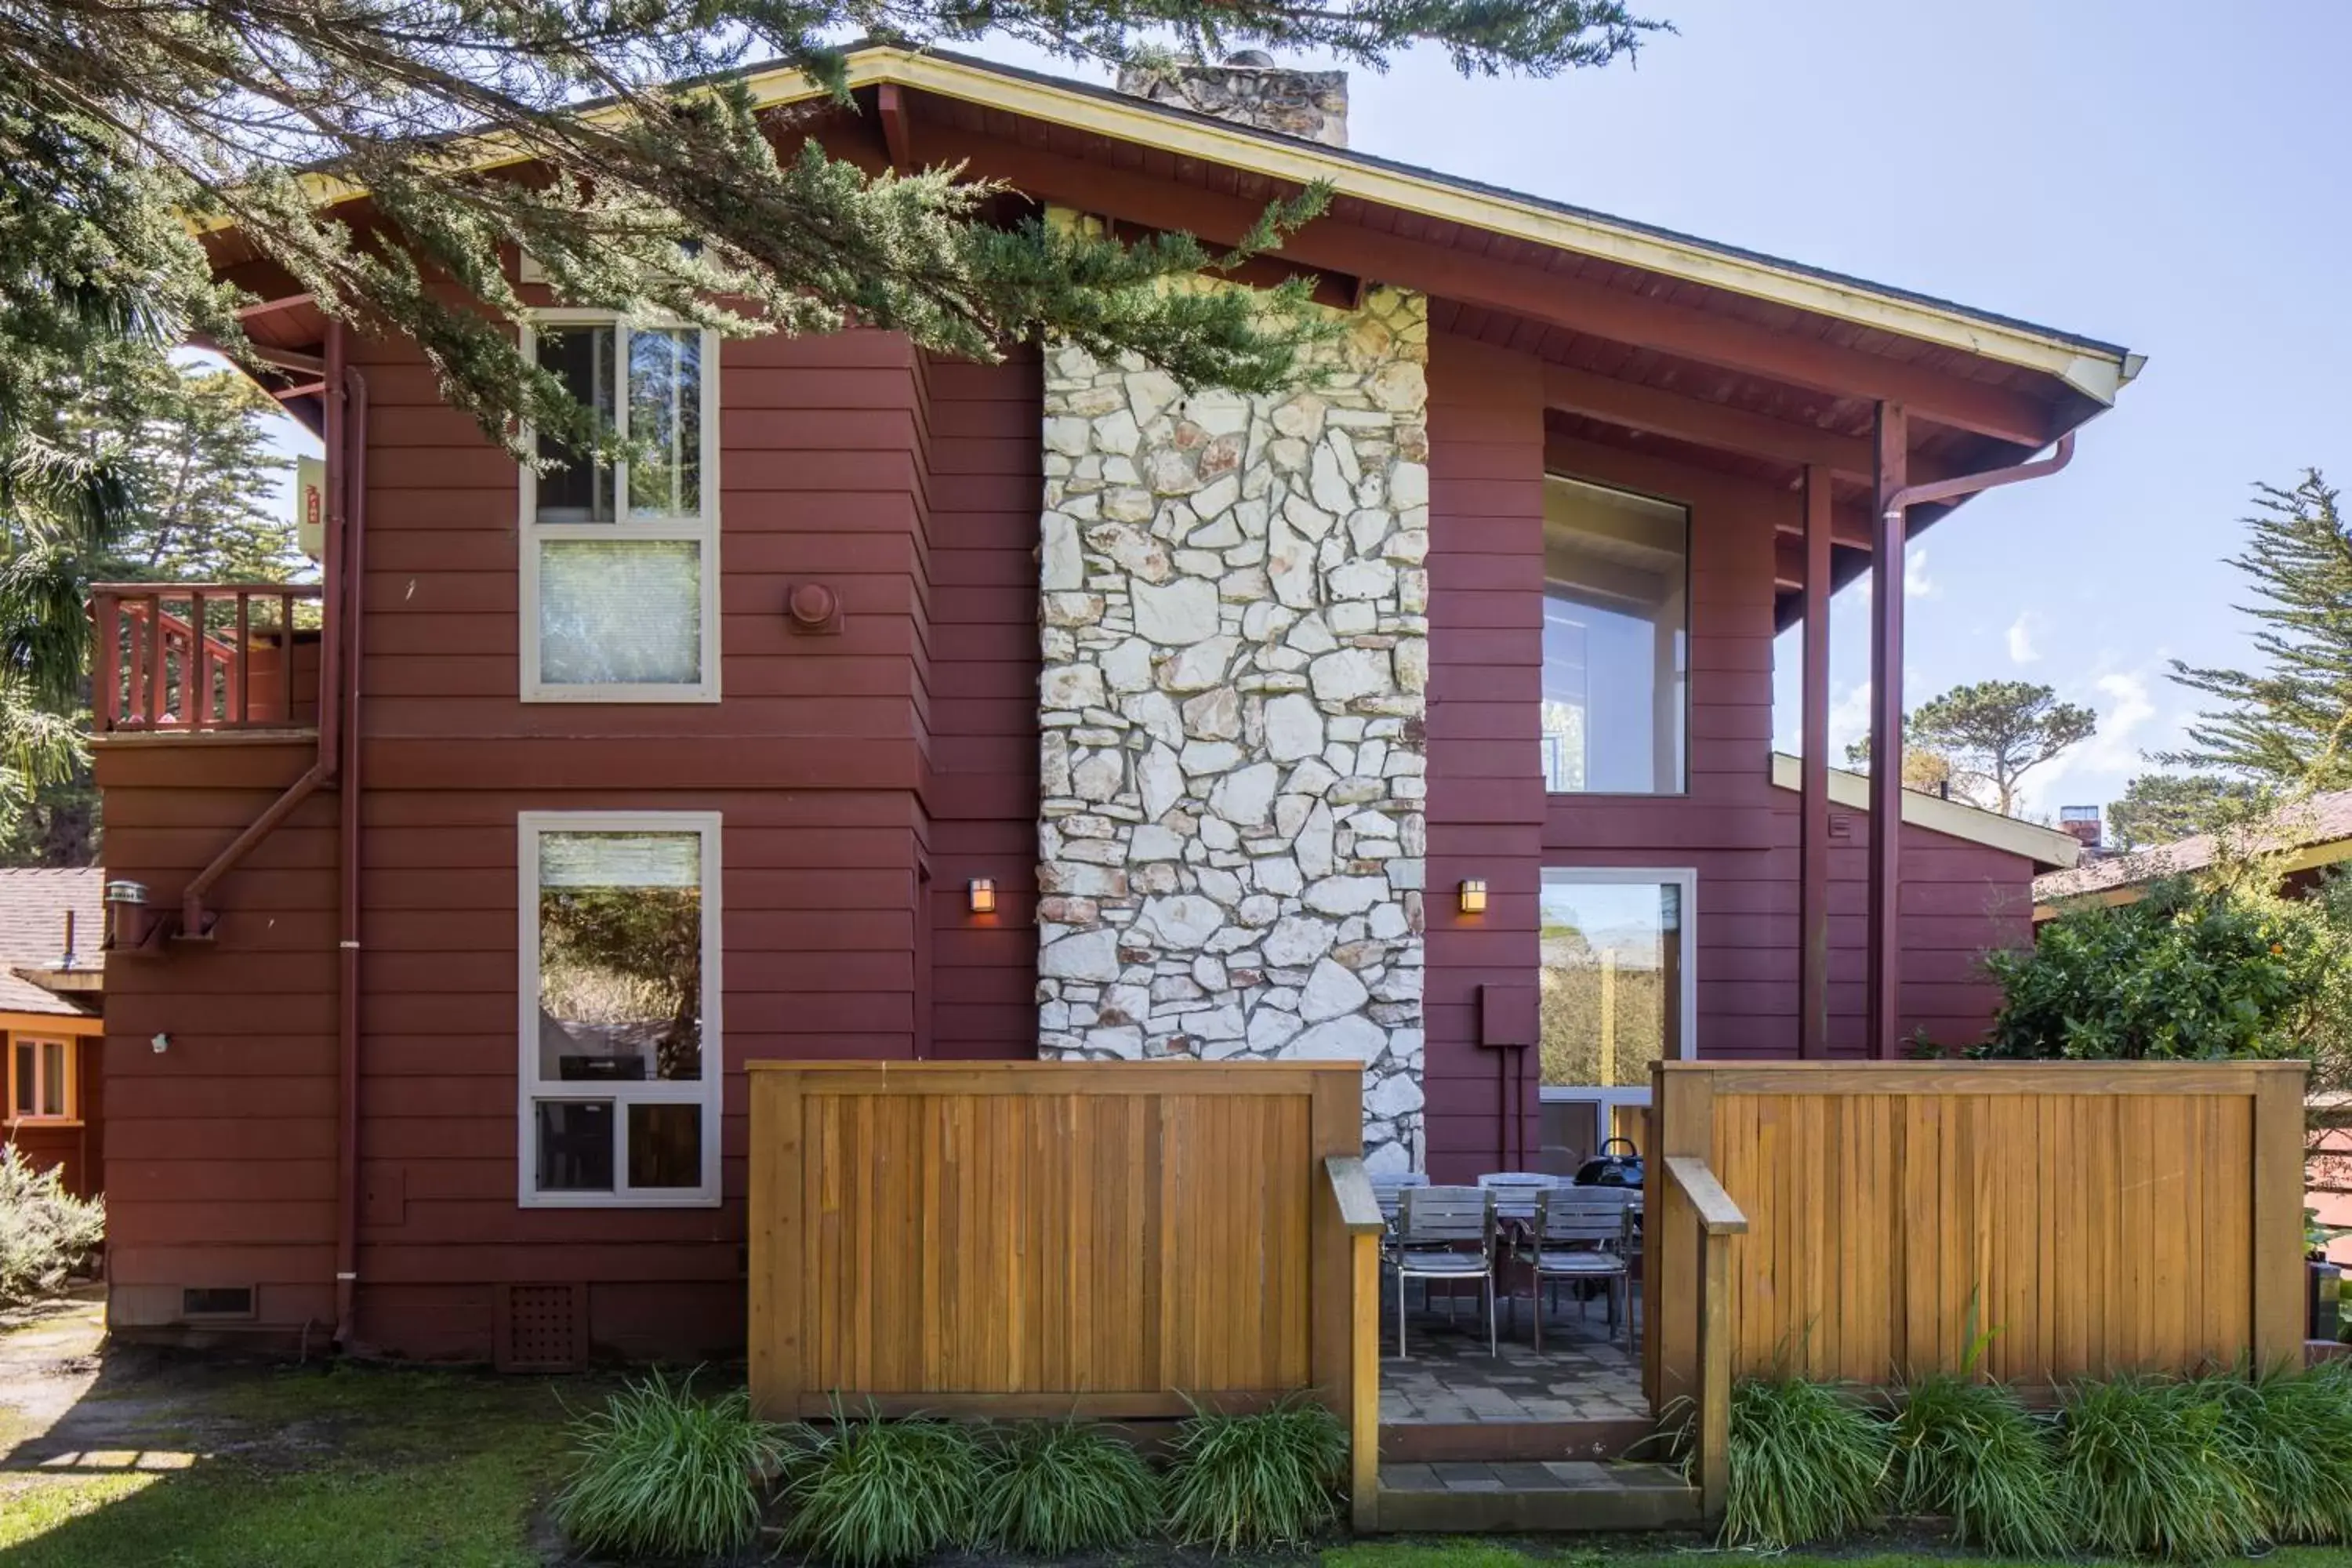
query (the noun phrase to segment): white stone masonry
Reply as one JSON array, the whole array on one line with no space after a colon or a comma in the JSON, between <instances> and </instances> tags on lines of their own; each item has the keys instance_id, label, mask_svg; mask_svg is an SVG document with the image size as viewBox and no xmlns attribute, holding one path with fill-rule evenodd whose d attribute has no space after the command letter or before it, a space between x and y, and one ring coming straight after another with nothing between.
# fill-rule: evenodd
<instances>
[{"instance_id":1,"label":"white stone masonry","mask_svg":"<svg viewBox=\"0 0 2352 1568\"><path fill-rule=\"evenodd\" d=\"M1074 348L1048 353L1044 426L1040 1052L1087 1058L1349 1058L1365 1063L1367 1159L1375 1169L1418 1166L1421 1148L1428 509L1425 299L1375 288L1336 339L1315 351L1324 376L1285 395L1182 394L1169 376L1134 363L1106 366Z\"/></svg>"}]
</instances>

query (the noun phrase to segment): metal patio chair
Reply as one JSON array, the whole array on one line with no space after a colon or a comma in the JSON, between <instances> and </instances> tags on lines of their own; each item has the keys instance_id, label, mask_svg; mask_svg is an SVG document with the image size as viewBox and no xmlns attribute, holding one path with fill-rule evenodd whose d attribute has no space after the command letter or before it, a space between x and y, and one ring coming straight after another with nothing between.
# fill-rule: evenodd
<instances>
[{"instance_id":1,"label":"metal patio chair","mask_svg":"<svg viewBox=\"0 0 2352 1568\"><path fill-rule=\"evenodd\" d=\"M1383 1218L1393 1227L1397 1218L1402 1193L1405 1189L1428 1186L1429 1181L1426 1173L1407 1171L1372 1173L1370 1178L1376 1201Z\"/></svg>"},{"instance_id":2,"label":"metal patio chair","mask_svg":"<svg viewBox=\"0 0 2352 1568\"><path fill-rule=\"evenodd\" d=\"M1516 1259L1529 1269L1533 1278L1535 1349L1540 1352L1544 1310L1543 1289L1547 1279L1601 1280L1608 1293L1609 1321L1612 1333L1618 1321L1618 1294L1626 1294L1626 1321L1631 1329L1630 1275L1625 1246L1628 1221L1625 1198L1620 1189L1567 1186L1549 1189L1538 1194L1535 1219L1526 1238L1515 1247Z\"/></svg>"},{"instance_id":3,"label":"metal patio chair","mask_svg":"<svg viewBox=\"0 0 2352 1568\"><path fill-rule=\"evenodd\" d=\"M1476 1279L1484 1293L1488 1321L1490 1356L1498 1352L1496 1328L1496 1210L1493 1191L1477 1187L1428 1185L1403 1189L1397 1222L1388 1244L1391 1265L1396 1271L1399 1325L1399 1359L1406 1359L1405 1281L1410 1278L1448 1280Z\"/></svg>"}]
</instances>

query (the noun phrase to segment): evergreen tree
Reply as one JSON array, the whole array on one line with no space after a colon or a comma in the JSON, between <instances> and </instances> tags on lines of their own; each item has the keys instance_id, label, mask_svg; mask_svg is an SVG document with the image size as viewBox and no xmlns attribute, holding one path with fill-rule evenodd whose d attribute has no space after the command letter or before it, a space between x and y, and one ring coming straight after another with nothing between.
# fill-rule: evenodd
<instances>
[{"instance_id":1,"label":"evergreen tree","mask_svg":"<svg viewBox=\"0 0 2352 1568\"><path fill-rule=\"evenodd\" d=\"M1994 680L1958 686L1919 706L1906 719L1906 732L1919 744L1949 758L1956 781L1965 780L1990 808L2006 815L2015 815L2022 776L2096 732L2096 713L2089 708L2060 701L2052 687L2024 682Z\"/></svg>"},{"instance_id":2,"label":"evergreen tree","mask_svg":"<svg viewBox=\"0 0 2352 1568\"><path fill-rule=\"evenodd\" d=\"M266 417L277 412L275 403L245 376L230 369L166 363L149 378L144 406L127 409L127 429L91 432L92 439L113 445L127 492L127 517L99 568L108 579L193 582L278 582L301 575L310 564L297 551L291 518L279 487L290 464L273 450Z\"/></svg>"},{"instance_id":3,"label":"evergreen tree","mask_svg":"<svg viewBox=\"0 0 2352 1568\"><path fill-rule=\"evenodd\" d=\"M1949 757L1923 745L1914 744L1907 738L1902 754L1903 787L1925 794L1956 797L1975 803L1969 793L1970 782L1958 776ZM1867 734L1848 744L1845 753L1849 764L1858 772L1868 773L1872 748Z\"/></svg>"},{"instance_id":4,"label":"evergreen tree","mask_svg":"<svg viewBox=\"0 0 2352 1568\"><path fill-rule=\"evenodd\" d=\"M0 0L1 273L41 275L60 263L160 301L160 318L235 337L183 211L212 233L226 229L330 313L407 333L441 374L448 398L511 446L517 416L578 446L597 436L551 374L524 362L507 323L522 310L503 264L519 245L568 304L667 314L729 332L828 331L848 319L903 331L924 348L976 358L1043 332L1105 355L1135 351L1186 382L1261 390L1286 382L1311 327L1304 279L1265 293L1161 288L1167 279L1234 266L1320 209L1326 191L1276 205L1230 254L1213 255L1181 234L1119 241L1002 217L993 189L940 171L869 175L809 143L780 160L739 71L755 58L800 70L848 108L843 37L866 32L915 47L1002 36L1078 60L1151 61L1153 32L1206 57L1243 45L1324 52L1376 68L1418 40L1439 43L1465 72L1550 74L1633 52L1651 26L1615 0L1363 0L1335 7L1296 7L1265 0L1115 0L1076 8L1042 3L782 5L772 0L637 0L621 7L531 0L481 6L435 0L221 0L204 5L122 6L109 0ZM44 324L0 320L0 362ZM321 200L361 193L367 201L335 211Z\"/></svg>"},{"instance_id":5,"label":"evergreen tree","mask_svg":"<svg viewBox=\"0 0 2352 1568\"><path fill-rule=\"evenodd\" d=\"M2218 701L2187 729L2188 745L2157 760L2190 768L2211 768L2296 793L2352 787L2352 542L2336 490L2313 468L2293 489L2259 485L2246 549L2227 562L2252 584L2252 601L2239 607L2261 626L2253 639L2259 665L2252 669L2194 667L2174 660L2171 679Z\"/></svg>"},{"instance_id":6,"label":"evergreen tree","mask_svg":"<svg viewBox=\"0 0 2352 1568\"><path fill-rule=\"evenodd\" d=\"M2237 819L2254 804L2256 790L2246 781L2209 773L2147 773L2128 780L2122 797L2107 805L2106 831L2111 847L2126 851L2148 847L2213 830Z\"/></svg>"}]
</instances>

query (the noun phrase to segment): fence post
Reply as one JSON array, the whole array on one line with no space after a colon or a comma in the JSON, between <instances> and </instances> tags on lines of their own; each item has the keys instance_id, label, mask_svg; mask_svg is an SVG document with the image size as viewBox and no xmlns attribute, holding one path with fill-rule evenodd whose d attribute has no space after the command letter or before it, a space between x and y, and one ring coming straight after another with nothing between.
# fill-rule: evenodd
<instances>
[{"instance_id":1,"label":"fence post","mask_svg":"<svg viewBox=\"0 0 2352 1568\"><path fill-rule=\"evenodd\" d=\"M2252 1237L2252 1353L2257 1369L2301 1368L2307 1329L2305 1282L2305 1075L2306 1063L2253 1064Z\"/></svg>"},{"instance_id":2,"label":"fence post","mask_svg":"<svg viewBox=\"0 0 2352 1568\"><path fill-rule=\"evenodd\" d=\"M1353 1236L1353 1387L1350 1411L1351 1524L1360 1534L1377 1531L1380 1400L1379 1344L1380 1294L1379 1237L1362 1232Z\"/></svg>"}]
</instances>

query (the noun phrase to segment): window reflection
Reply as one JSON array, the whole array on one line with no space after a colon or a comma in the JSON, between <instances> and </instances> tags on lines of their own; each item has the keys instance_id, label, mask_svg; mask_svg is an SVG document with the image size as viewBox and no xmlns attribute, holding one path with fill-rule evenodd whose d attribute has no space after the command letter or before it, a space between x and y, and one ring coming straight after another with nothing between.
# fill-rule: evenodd
<instances>
[{"instance_id":1,"label":"window reflection","mask_svg":"<svg viewBox=\"0 0 2352 1568\"><path fill-rule=\"evenodd\" d=\"M1548 1087L1647 1088L1652 1063L1681 1055L1684 953L1680 886L1674 883L1579 882L1572 872L1547 872L1540 900L1541 1082Z\"/></svg>"},{"instance_id":2,"label":"window reflection","mask_svg":"<svg viewBox=\"0 0 2352 1568\"><path fill-rule=\"evenodd\" d=\"M690 833L549 833L539 835L540 1049L541 1080L576 1082L692 1080L701 1077L702 924L699 836Z\"/></svg>"},{"instance_id":3,"label":"window reflection","mask_svg":"<svg viewBox=\"0 0 2352 1568\"><path fill-rule=\"evenodd\" d=\"M1546 786L1552 792L1680 793L1685 787L1688 515L1683 507L1552 475L1546 479L1544 670L1539 725Z\"/></svg>"}]
</instances>

